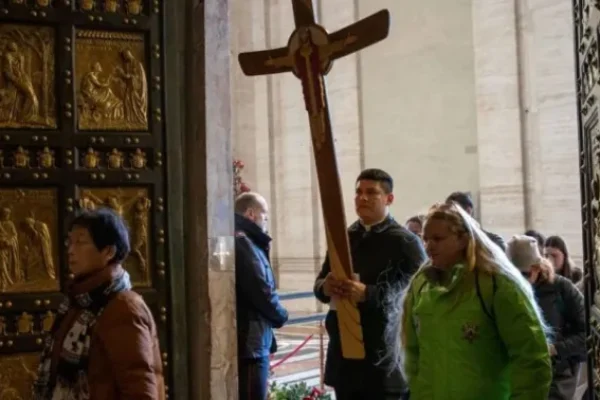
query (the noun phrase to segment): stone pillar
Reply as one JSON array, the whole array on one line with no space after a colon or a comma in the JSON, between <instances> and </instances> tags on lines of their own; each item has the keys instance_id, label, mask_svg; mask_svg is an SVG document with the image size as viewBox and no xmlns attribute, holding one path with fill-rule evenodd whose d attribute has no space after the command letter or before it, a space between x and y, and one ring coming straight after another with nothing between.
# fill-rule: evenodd
<instances>
[{"instance_id":1,"label":"stone pillar","mask_svg":"<svg viewBox=\"0 0 600 400\"><path fill-rule=\"evenodd\" d=\"M207 400L228 400L237 398L237 349L236 342L233 219L233 182L231 140L231 76L230 23L229 12L232 1L223 0L190 0L187 10L188 30L186 48L187 83L185 87L186 126L185 135L185 147L187 190L185 196L187 243L186 262L186 285L187 289L190 387L189 398Z\"/></svg>"},{"instance_id":2,"label":"stone pillar","mask_svg":"<svg viewBox=\"0 0 600 400\"><path fill-rule=\"evenodd\" d=\"M475 0L472 5L473 35L475 58L475 73L477 108L477 128L479 159L480 203L480 218L483 226L505 236L524 231L525 223L525 196L523 172L521 102L519 90L519 79L515 0L504 0L491 2L486 0Z\"/></svg>"},{"instance_id":3,"label":"stone pillar","mask_svg":"<svg viewBox=\"0 0 600 400\"><path fill-rule=\"evenodd\" d=\"M580 265L582 253L579 170L578 166L577 113L574 71L575 67L572 9L572 3L557 0L549 0L542 3L532 2L518 2L519 42L523 106L525 152L524 156L527 199L528 228L534 228L547 235L559 234L567 241L572 258Z\"/></svg>"}]
</instances>

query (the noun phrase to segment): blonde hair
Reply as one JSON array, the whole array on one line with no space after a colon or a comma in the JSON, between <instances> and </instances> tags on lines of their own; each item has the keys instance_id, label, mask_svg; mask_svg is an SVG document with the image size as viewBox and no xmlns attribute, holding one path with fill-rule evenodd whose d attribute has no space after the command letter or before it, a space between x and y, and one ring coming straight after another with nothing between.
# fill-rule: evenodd
<instances>
[{"instance_id":1,"label":"blonde hair","mask_svg":"<svg viewBox=\"0 0 600 400\"><path fill-rule=\"evenodd\" d=\"M532 287L519 271L509 260L503 250L490 240L486 234L482 231L478 223L456 203L435 204L430 210L426 218L425 227L430 220L445 221L449 223L451 231L457 235L466 235L468 242L465 252L465 262L469 272L477 272L490 275L501 274L505 276L515 284L524 294L533 309L545 332L550 332L545 323L542 312L536 302ZM412 285L412 280L425 268L432 267L431 261L427 260L413 277L407 288L403 293L400 301L402 305L398 311L400 323L395 335L395 345L390 346L392 362L397 366L402 367L402 361L403 355L401 350L406 344L405 329L413 322L408 320L409 308L413 306L407 294Z\"/></svg>"}]
</instances>

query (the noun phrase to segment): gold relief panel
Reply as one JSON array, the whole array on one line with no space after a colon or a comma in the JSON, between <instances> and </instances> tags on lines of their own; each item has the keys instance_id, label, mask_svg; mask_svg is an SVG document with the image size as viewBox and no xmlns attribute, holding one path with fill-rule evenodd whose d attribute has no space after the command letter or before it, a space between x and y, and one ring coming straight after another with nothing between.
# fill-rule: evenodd
<instances>
[{"instance_id":1,"label":"gold relief panel","mask_svg":"<svg viewBox=\"0 0 600 400\"><path fill-rule=\"evenodd\" d=\"M58 255L57 194L56 189L23 189L0 189L0 293L50 291L58 290L57 270L59 263Z\"/></svg>"},{"instance_id":2,"label":"gold relief panel","mask_svg":"<svg viewBox=\"0 0 600 400\"><path fill-rule=\"evenodd\" d=\"M151 283L149 267L150 263L149 231L151 202L149 198L148 188L138 187L106 188L80 188L79 195L79 204L81 208L92 210L101 207L109 207L126 220L129 229L131 252L124 264L131 276L132 282L137 286L147 286Z\"/></svg>"},{"instance_id":3,"label":"gold relief panel","mask_svg":"<svg viewBox=\"0 0 600 400\"><path fill-rule=\"evenodd\" d=\"M82 168L91 170L98 169L123 170L143 170L148 168L149 159L148 154L153 149L144 149L138 148L132 149L104 148L97 148L87 147L78 149L79 160L78 161L78 168Z\"/></svg>"},{"instance_id":4,"label":"gold relief panel","mask_svg":"<svg viewBox=\"0 0 600 400\"><path fill-rule=\"evenodd\" d=\"M144 34L87 30L78 30L76 37L75 85L77 90L78 128L84 130L148 131L148 88L146 75Z\"/></svg>"},{"instance_id":5,"label":"gold relief panel","mask_svg":"<svg viewBox=\"0 0 600 400\"><path fill-rule=\"evenodd\" d=\"M3 355L0 359L0 400L25 400L31 398L32 385L37 376L37 370L40 355L37 353L29 353L27 354Z\"/></svg>"},{"instance_id":6,"label":"gold relief panel","mask_svg":"<svg viewBox=\"0 0 600 400\"><path fill-rule=\"evenodd\" d=\"M5 24L0 24L0 53L2 73L0 79L0 128L37 128L44 129L57 128L55 96L55 33L53 28L35 25Z\"/></svg>"},{"instance_id":7,"label":"gold relief panel","mask_svg":"<svg viewBox=\"0 0 600 400\"><path fill-rule=\"evenodd\" d=\"M77 3L80 10L85 11L97 11L109 13L124 13L132 16L141 14L143 10L143 0L77 0Z\"/></svg>"},{"instance_id":8,"label":"gold relief panel","mask_svg":"<svg viewBox=\"0 0 600 400\"><path fill-rule=\"evenodd\" d=\"M22 146L11 147L7 146L2 150L0 150L0 168L31 169L52 169L60 166L57 162L56 155L60 152L56 149L47 146L26 148Z\"/></svg>"}]
</instances>

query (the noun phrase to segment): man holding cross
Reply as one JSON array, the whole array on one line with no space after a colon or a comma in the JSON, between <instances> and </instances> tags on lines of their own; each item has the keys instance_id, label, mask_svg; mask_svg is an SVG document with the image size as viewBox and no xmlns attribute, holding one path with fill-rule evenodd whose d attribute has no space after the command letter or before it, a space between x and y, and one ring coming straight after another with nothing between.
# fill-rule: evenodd
<instances>
[{"instance_id":1,"label":"man holding cross","mask_svg":"<svg viewBox=\"0 0 600 400\"><path fill-rule=\"evenodd\" d=\"M358 278L341 280L335 278L330 269L329 257L325 262L315 282L314 293L321 302L330 304L330 310L326 318L326 327L329 337L325 375L325 383L334 388L337 400L399 400L408 398L408 388L398 368L392 371L382 358L388 353L385 337L386 328L396 326L398 315L386 307L389 300L397 299L400 292L426 258L421 240L396 222L389 214L389 206L394 199L392 178L384 171L377 169L366 169L358 176L356 184L355 203L358 220L348 228L353 265ZM337 306L340 298L347 298L357 303L360 314L366 358L360 360L345 359L342 354Z\"/></svg>"},{"instance_id":2,"label":"man holding cross","mask_svg":"<svg viewBox=\"0 0 600 400\"><path fill-rule=\"evenodd\" d=\"M371 45L386 38L389 32L390 16L388 10L383 10L335 32L329 33L322 27L316 24L312 0L291 0L293 6L295 27L286 47L239 54L239 61L243 72L248 76L275 74L291 72L301 81L305 105L308 116L323 213L328 252L326 264L331 273L325 283L316 288L323 301L333 295L338 296L335 302L335 318L329 318L329 324L338 326L337 336L332 334L338 341L337 353L328 352L341 360L339 365L356 365L355 375L364 372L374 380L368 383L381 395L363 391L365 387L341 393L341 381L337 388L338 399L400 399L404 391L404 384L397 392L398 396L387 397L388 387L384 385L383 370L375 367L375 351L383 339L385 315L381 310L384 286L378 286L382 263L371 270L366 258L360 258L359 273L366 274L357 279L352 266L355 256L351 252L340 180L338 171L324 76L331 70L334 61ZM349 233L357 238L366 235L392 231L407 241L400 242L391 241L392 246L400 245L400 253L393 255L392 265L382 277L382 282L389 278L385 274L398 275L396 261L403 265L405 260L399 254L416 258L405 265L408 272L417 267L424 250L419 240L403 228L398 231L396 222L387 217L387 206L393 201L391 178L378 173L370 177L363 176L358 183L363 201L359 215L363 221L354 225L355 229ZM411 246L418 246L414 253L405 249L406 242ZM383 250L386 246L374 250ZM328 276L328 271L321 278Z\"/></svg>"}]
</instances>

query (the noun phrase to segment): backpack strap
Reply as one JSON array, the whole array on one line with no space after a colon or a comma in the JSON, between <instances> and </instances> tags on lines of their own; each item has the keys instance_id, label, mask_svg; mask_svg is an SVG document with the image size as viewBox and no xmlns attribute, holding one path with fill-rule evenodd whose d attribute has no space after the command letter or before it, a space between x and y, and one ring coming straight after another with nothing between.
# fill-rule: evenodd
<instances>
[{"instance_id":1,"label":"backpack strap","mask_svg":"<svg viewBox=\"0 0 600 400\"><path fill-rule=\"evenodd\" d=\"M482 308L485 314L493 321L495 321L495 314L493 306L493 299L495 294L497 290L497 283L495 274L491 274L492 286L492 298L488 308L488 306L482 294L479 276L479 272L476 268L474 272L475 277L475 281L476 291L478 297Z\"/></svg>"}]
</instances>

